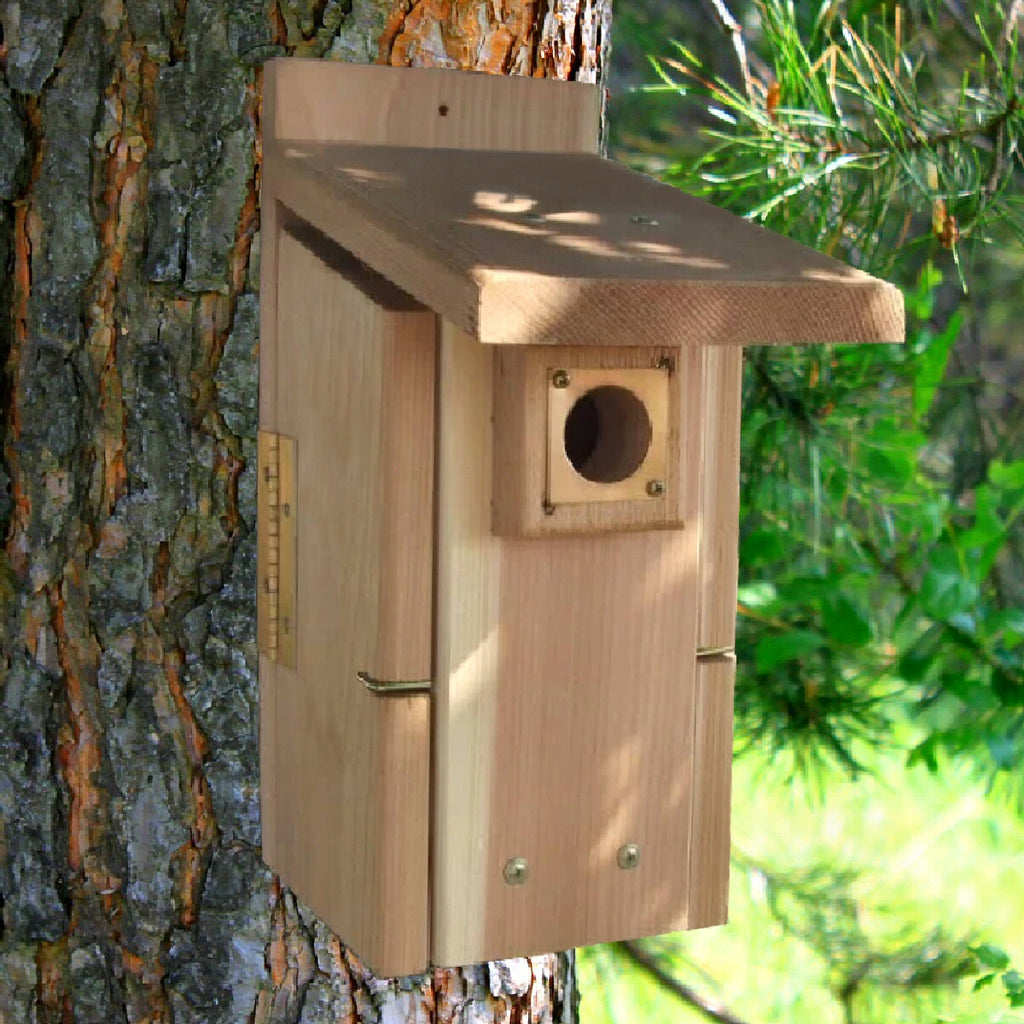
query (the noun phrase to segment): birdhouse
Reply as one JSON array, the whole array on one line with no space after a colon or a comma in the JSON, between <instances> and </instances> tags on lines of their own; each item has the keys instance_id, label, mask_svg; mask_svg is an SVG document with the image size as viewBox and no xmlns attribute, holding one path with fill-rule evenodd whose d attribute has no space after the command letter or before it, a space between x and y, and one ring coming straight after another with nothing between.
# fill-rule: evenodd
<instances>
[{"instance_id":1,"label":"birdhouse","mask_svg":"<svg viewBox=\"0 0 1024 1024\"><path fill-rule=\"evenodd\" d=\"M260 372L259 599L262 823L265 860L379 974L386 976L713 925L727 918L741 368L743 345L901 341L904 328L897 289L598 156L599 90L576 83L282 59L268 64L265 78Z\"/></svg>"}]
</instances>

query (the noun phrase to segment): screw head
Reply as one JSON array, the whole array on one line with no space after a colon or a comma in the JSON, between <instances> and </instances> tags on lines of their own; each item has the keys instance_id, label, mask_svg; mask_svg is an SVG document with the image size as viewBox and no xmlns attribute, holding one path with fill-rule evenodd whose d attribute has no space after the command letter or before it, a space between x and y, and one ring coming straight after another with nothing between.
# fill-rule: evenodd
<instances>
[{"instance_id":1,"label":"screw head","mask_svg":"<svg viewBox=\"0 0 1024 1024\"><path fill-rule=\"evenodd\" d=\"M653 498L659 497L663 495L665 490L665 486L663 481L657 479L653 479L648 482L646 486L647 495Z\"/></svg>"},{"instance_id":2,"label":"screw head","mask_svg":"<svg viewBox=\"0 0 1024 1024\"><path fill-rule=\"evenodd\" d=\"M529 873L528 863L525 858L519 857L508 859L504 867L503 874L506 884L513 885L522 885L527 881Z\"/></svg>"},{"instance_id":3,"label":"screw head","mask_svg":"<svg viewBox=\"0 0 1024 1024\"><path fill-rule=\"evenodd\" d=\"M648 215L634 215L629 218L632 224L644 226L658 226L659 223L657 219Z\"/></svg>"},{"instance_id":4,"label":"screw head","mask_svg":"<svg viewBox=\"0 0 1024 1024\"><path fill-rule=\"evenodd\" d=\"M620 847L617 853L617 863L620 869L628 870L634 868L638 865L640 857L640 850L637 844L629 843Z\"/></svg>"},{"instance_id":5,"label":"screw head","mask_svg":"<svg viewBox=\"0 0 1024 1024\"><path fill-rule=\"evenodd\" d=\"M569 387L570 383L570 377L568 372L563 369L553 371L551 378L552 386L558 389L564 389Z\"/></svg>"},{"instance_id":6,"label":"screw head","mask_svg":"<svg viewBox=\"0 0 1024 1024\"><path fill-rule=\"evenodd\" d=\"M549 501L545 500L542 505L542 510L545 516L549 517L554 515L557 507Z\"/></svg>"}]
</instances>

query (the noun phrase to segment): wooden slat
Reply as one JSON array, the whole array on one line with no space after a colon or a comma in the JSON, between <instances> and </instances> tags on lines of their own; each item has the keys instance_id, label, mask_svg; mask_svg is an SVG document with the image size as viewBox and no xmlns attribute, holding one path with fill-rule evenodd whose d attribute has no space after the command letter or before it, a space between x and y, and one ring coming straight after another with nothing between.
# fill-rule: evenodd
<instances>
[{"instance_id":1,"label":"wooden slat","mask_svg":"<svg viewBox=\"0 0 1024 1024\"><path fill-rule=\"evenodd\" d=\"M435 320L428 311L410 310L408 299L337 251L281 234L277 340L280 350L276 419L281 433L297 439L297 564L298 600L297 671L277 665L274 687L261 689L261 726L271 738L261 746L265 857L282 878L381 974L403 974L426 968L428 947L429 698L420 696L381 700L356 682L357 670L379 678L429 678L431 667L431 617Z\"/></svg>"},{"instance_id":2,"label":"wooden slat","mask_svg":"<svg viewBox=\"0 0 1024 1024\"><path fill-rule=\"evenodd\" d=\"M727 921L730 845L731 771L733 743L733 700L736 665L733 655L699 661L697 669L691 852L689 865L690 881L690 899L686 926L691 929L723 924Z\"/></svg>"},{"instance_id":3,"label":"wooden slat","mask_svg":"<svg viewBox=\"0 0 1024 1024\"><path fill-rule=\"evenodd\" d=\"M341 64L316 59L273 59L265 65L264 117L265 139L375 144L491 150L597 152L601 94L598 88L580 83L497 76L473 72Z\"/></svg>"},{"instance_id":4,"label":"wooden slat","mask_svg":"<svg viewBox=\"0 0 1024 1024\"><path fill-rule=\"evenodd\" d=\"M289 143L271 150L281 200L380 272L479 340L487 343L653 346L780 344L900 341L903 337L902 295L896 288L684 193L590 154L512 153L301 143Z\"/></svg>"},{"instance_id":5,"label":"wooden slat","mask_svg":"<svg viewBox=\"0 0 1024 1024\"><path fill-rule=\"evenodd\" d=\"M432 960L439 965L459 964L674 930L687 923L688 847L691 814L698 543L697 530L668 530L581 538L505 539L491 533L492 440L491 407L494 353L447 324L442 327L439 403L437 652L435 662L435 779ZM503 878L503 865L514 856L527 858L530 874L525 886L509 886ZM631 871L617 867L616 851L629 842L641 846L641 864ZM684 515L695 520L698 500L695 488L687 496Z\"/></svg>"},{"instance_id":6,"label":"wooden slat","mask_svg":"<svg viewBox=\"0 0 1024 1024\"><path fill-rule=\"evenodd\" d=\"M723 347L703 349L703 372L699 403L703 425L703 466L701 476L701 544L699 646L706 649L732 648L735 641L736 600L738 573L739 484L743 358L741 350Z\"/></svg>"}]
</instances>

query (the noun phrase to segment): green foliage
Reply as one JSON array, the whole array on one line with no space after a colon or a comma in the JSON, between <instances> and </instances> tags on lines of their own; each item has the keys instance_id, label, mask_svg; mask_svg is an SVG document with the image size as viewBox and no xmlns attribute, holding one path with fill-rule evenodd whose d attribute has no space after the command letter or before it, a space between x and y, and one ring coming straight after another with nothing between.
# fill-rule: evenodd
<instances>
[{"instance_id":1,"label":"green foliage","mask_svg":"<svg viewBox=\"0 0 1024 1024\"><path fill-rule=\"evenodd\" d=\"M857 871L837 869L831 864L820 864L789 871L773 871L765 866L747 862L743 868L761 873L769 912L784 932L810 947L825 964L828 986L843 1007L845 1020L875 1016L863 1005L887 990L912 998L914 993L942 987L952 988L976 966L968 938L949 935L941 925L923 929L909 922L901 908L875 907L870 915L865 914L864 900L857 895L862 878ZM873 929L866 928L865 917L871 917Z\"/></svg>"},{"instance_id":2,"label":"green foliage","mask_svg":"<svg viewBox=\"0 0 1024 1024\"><path fill-rule=\"evenodd\" d=\"M751 353L744 408L739 656L755 685L741 688L736 703L743 749L767 745L804 770L825 758L859 769L863 750L877 747L891 717L912 704L927 729L912 756L935 766L940 750L988 752L996 767L1012 767L1024 741L1023 615L1005 596L1004 575L1012 569L1011 542L1024 507L1024 460L990 460L986 479L961 494L951 491L946 443L929 431L935 396L945 387L940 378L963 316L956 308L937 329L930 317L939 275L928 265L907 297L909 339L906 347Z\"/></svg>"},{"instance_id":3,"label":"green foliage","mask_svg":"<svg viewBox=\"0 0 1024 1024\"><path fill-rule=\"evenodd\" d=\"M1024 198L1014 182L1024 160L1018 143L1024 134L1024 107L1016 32L1004 33L1005 10L993 0L977 3L974 14L978 43L974 60L953 72L938 74L930 47L929 19L909 22L902 16L826 0L803 31L792 0L763 0L758 5L769 75L737 85L706 78L700 60L681 44L676 57L657 62L665 88L704 99L720 126L707 132L713 143L701 159L672 166L666 179L858 265L901 277L918 251L945 247L958 259L963 243L987 238L994 227L1024 238ZM863 15L859 32L855 26L859 7Z\"/></svg>"},{"instance_id":4,"label":"green foliage","mask_svg":"<svg viewBox=\"0 0 1024 1024\"><path fill-rule=\"evenodd\" d=\"M983 971L974 983L973 990L977 992L987 987L999 977L1010 1006L1016 1008L1024 1007L1024 975L1010 967L1010 957L1002 948L989 944L969 948L975 959L974 971Z\"/></svg>"}]
</instances>

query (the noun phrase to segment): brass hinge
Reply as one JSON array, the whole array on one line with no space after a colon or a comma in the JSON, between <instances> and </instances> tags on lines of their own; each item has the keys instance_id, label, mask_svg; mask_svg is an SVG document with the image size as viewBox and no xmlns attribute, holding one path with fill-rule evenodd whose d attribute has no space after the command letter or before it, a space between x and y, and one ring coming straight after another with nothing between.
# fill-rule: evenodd
<instances>
[{"instance_id":1,"label":"brass hinge","mask_svg":"<svg viewBox=\"0 0 1024 1024\"><path fill-rule=\"evenodd\" d=\"M257 637L259 651L276 662L292 669L296 668L296 531L297 515L295 487L296 443L294 439L265 430L258 433L258 487L257 510L258 554Z\"/></svg>"}]
</instances>

